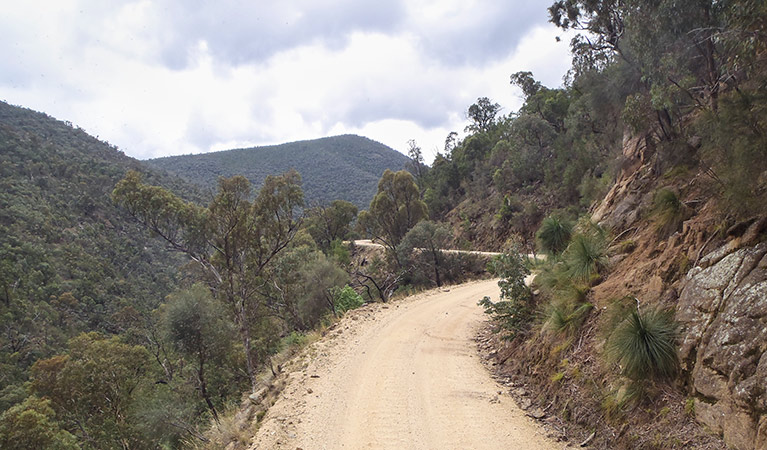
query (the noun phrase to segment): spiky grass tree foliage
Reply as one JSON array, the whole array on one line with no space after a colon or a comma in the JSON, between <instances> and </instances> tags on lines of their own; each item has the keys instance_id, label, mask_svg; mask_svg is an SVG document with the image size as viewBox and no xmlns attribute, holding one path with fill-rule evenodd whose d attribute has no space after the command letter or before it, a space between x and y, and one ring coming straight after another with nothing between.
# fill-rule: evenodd
<instances>
[{"instance_id":1,"label":"spiky grass tree foliage","mask_svg":"<svg viewBox=\"0 0 767 450\"><path fill-rule=\"evenodd\" d=\"M678 358L675 345L676 333L676 327L670 312L655 308L641 310L637 307L621 322L609 336L605 349L609 360L620 365L623 375L636 381L651 377L659 378L672 376L678 370Z\"/></svg>"},{"instance_id":2,"label":"spiky grass tree foliage","mask_svg":"<svg viewBox=\"0 0 767 450\"><path fill-rule=\"evenodd\" d=\"M574 335L593 307L590 303L568 301L566 300L561 300L550 303L547 311L546 320L543 328L556 334Z\"/></svg>"},{"instance_id":3,"label":"spiky grass tree foliage","mask_svg":"<svg viewBox=\"0 0 767 450\"><path fill-rule=\"evenodd\" d=\"M569 275L574 279L586 282L591 280L607 267L607 251L604 237L597 234L576 234L573 238L565 253L565 259L568 269Z\"/></svg>"},{"instance_id":4,"label":"spiky grass tree foliage","mask_svg":"<svg viewBox=\"0 0 767 450\"><path fill-rule=\"evenodd\" d=\"M545 218L536 234L539 243L543 251L553 256L562 253L570 242L573 230L573 224L567 220L552 216Z\"/></svg>"},{"instance_id":5,"label":"spiky grass tree foliage","mask_svg":"<svg viewBox=\"0 0 767 450\"><path fill-rule=\"evenodd\" d=\"M668 189L661 189L654 195L652 213L654 217L655 228L659 235L666 236L678 230L684 218L684 206L675 193Z\"/></svg>"}]
</instances>

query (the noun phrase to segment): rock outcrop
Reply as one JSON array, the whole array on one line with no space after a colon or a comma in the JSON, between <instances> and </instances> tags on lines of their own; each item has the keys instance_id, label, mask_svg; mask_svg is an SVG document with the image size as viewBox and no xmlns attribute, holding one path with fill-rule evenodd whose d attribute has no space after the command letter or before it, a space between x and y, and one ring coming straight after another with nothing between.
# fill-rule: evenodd
<instances>
[{"instance_id":1,"label":"rock outcrop","mask_svg":"<svg viewBox=\"0 0 767 450\"><path fill-rule=\"evenodd\" d=\"M696 419L722 436L729 447L737 449L767 449L767 243L764 238L767 228L767 217L753 218L736 224L725 230L718 230L722 223L716 212L716 202L709 197L705 178L698 175L676 179L659 175L657 151L646 137L625 138L623 149L624 164L616 182L602 201L592 209L592 219L621 236L629 236L637 242L636 250L618 257L608 278L594 290L598 298L607 299L618 296L623 292L637 293L645 301L675 308L680 328L679 354L682 365L682 379L694 401ZM662 187L673 189L685 203L691 204L690 217L677 232L666 238L652 234L650 214L653 192Z\"/></svg>"},{"instance_id":2,"label":"rock outcrop","mask_svg":"<svg viewBox=\"0 0 767 450\"><path fill-rule=\"evenodd\" d=\"M685 372L689 375L690 389L695 401L695 412L698 419L714 431L723 435L727 445L737 449L767 449L767 242L739 248L731 242L703 257L699 264L688 272L678 299L676 318L682 326L680 356Z\"/></svg>"}]
</instances>

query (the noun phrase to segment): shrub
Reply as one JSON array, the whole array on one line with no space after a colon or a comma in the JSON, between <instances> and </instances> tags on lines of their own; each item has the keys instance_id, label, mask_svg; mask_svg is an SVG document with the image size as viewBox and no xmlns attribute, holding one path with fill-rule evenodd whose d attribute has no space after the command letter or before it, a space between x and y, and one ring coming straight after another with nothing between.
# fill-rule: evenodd
<instances>
[{"instance_id":1,"label":"shrub","mask_svg":"<svg viewBox=\"0 0 767 450\"><path fill-rule=\"evenodd\" d=\"M498 284L501 289L500 301L494 303L488 296L479 301L479 305L499 323L500 327L510 332L512 337L526 327L532 317L532 296L529 288L525 283L525 277L531 273L524 264L523 258L515 248L493 259L488 268L491 273L501 278Z\"/></svg>"},{"instance_id":2,"label":"shrub","mask_svg":"<svg viewBox=\"0 0 767 450\"><path fill-rule=\"evenodd\" d=\"M551 255L555 255L560 253L565 250L570 241L573 229L573 224L566 220L553 216L549 216L543 220L541 226L536 234L539 243L543 251Z\"/></svg>"},{"instance_id":3,"label":"shrub","mask_svg":"<svg viewBox=\"0 0 767 450\"><path fill-rule=\"evenodd\" d=\"M564 262L558 261L547 260L540 265L540 273L536 276L535 281L536 285L541 287L549 296L555 296L560 291L568 289L572 286L572 282L566 266Z\"/></svg>"},{"instance_id":4,"label":"shrub","mask_svg":"<svg viewBox=\"0 0 767 450\"><path fill-rule=\"evenodd\" d=\"M308 341L308 337L304 334L296 331L293 331L282 339L281 346L282 348L291 349L299 349L305 346Z\"/></svg>"},{"instance_id":5,"label":"shrub","mask_svg":"<svg viewBox=\"0 0 767 450\"><path fill-rule=\"evenodd\" d=\"M549 304L544 329L557 334L573 335L581 325L588 314L592 310L593 305L589 303L580 302L571 302L564 300L555 300Z\"/></svg>"},{"instance_id":6,"label":"shrub","mask_svg":"<svg viewBox=\"0 0 767 450\"><path fill-rule=\"evenodd\" d=\"M678 230L683 220L683 205L675 193L668 189L661 189L654 195L652 214L654 217L655 228L659 235L666 236Z\"/></svg>"},{"instance_id":7,"label":"shrub","mask_svg":"<svg viewBox=\"0 0 767 450\"><path fill-rule=\"evenodd\" d=\"M521 211L525 208L517 197L506 194L502 200L499 210L496 214L496 219L506 221L510 220L513 215Z\"/></svg>"},{"instance_id":8,"label":"shrub","mask_svg":"<svg viewBox=\"0 0 767 450\"><path fill-rule=\"evenodd\" d=\"M609 360L621 366L622 374L633 380L639 380L649 377L668 377L674 374L678 367L678 359L675 346L676 328L671 313L656 308L640 311L638 307L633 309L623 321L619 323L608 338L605 349Z\"/></svg>"},{"instance_id":9,"label":"shrub","mask_svg":"<svg viewBox=\"0 0 767 450\"><path fill-rule=\"evenodd\" d=\"M604 237L598 234L579 234L574 236L565 253L565 260L571 277L581 281L588 282L591 280L607 267L607 255Z\"/></svg>"},{"instance_id":10,"label":"shrub","mask_svg":"<svg viewBox=\"0 0 767 450\"><path fill-rule=\"evenodd\" d=\"M334 295L334 303L336 311L341 314L349 310L355 309L363 305L364 303L363 297L347 284L342 289L337 289Z\"/></svg>"}]
</instances>

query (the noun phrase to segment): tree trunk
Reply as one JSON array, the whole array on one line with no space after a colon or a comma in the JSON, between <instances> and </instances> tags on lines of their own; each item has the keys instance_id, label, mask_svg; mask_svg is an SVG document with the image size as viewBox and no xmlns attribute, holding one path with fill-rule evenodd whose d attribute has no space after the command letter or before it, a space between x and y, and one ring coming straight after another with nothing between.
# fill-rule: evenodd
<instances>
[{"instance_id":1,"label":"tree trunk","mask_svg":"<svg viewBox=\"0 0 767 450\"><path fill-rule=\"evenodd\" d=\"M439 263L438 252L439 251L434 248L432 248L432 253L434 261L434 265L435 279L437 286L437 287L441 287L442 285L440 277L439 268Z\"/></svg>"},{"instance_id":2,"label":"tree trunk","mask_svg":"<svg viewBox=\"0 0 767 450\"><path fill-rule=\"evenodd\" d=\"M207 391L207 387L205 378L204 373L204 368L205 358L202 348L198 354L199 359L198 376L198 382L199 380L201 394L213 416L214 419L217 425L220 424L219 417Z\"/></svg>"},{"instance_id":3,"label":"tree trunk","mask_svg":"<svg viewBox=\"0 0 767 450\"><path fill-rule=\"evenodd\" d=\"M256 376L255 365L252 357L251 344L250 330L248 329L244 303L238 312L237 317L238 324L240 328L240 333L243 344L246 363L246 371L251 384L252 391L255 392L256 388Z\"/></svg>"}]
</instances>

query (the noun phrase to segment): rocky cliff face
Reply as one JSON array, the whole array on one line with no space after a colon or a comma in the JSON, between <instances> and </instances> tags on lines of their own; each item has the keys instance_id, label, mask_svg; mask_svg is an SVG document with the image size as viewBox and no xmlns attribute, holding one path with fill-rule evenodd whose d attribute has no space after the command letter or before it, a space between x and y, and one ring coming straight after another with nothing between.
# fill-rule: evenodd
<instances>
[{"instance_id":1,"label":"rocky cliff face","mask_svg":"<svg viewBox=\"0 0 767 450\"><path fill-rule=\"evenodd\" d=\"M723 436L728 445L738 449L767 448L767 242L740 248L727 244L706 255L686 276L678 301L676 317L682 326L680 356L691 383L690 389L695 399L696 418ZM752 232L764 223L758 222L751 226Z\"/></svg>"},{"instance_id":2,"label":"rocky cliff face","mask_svg":"<svg viewBox=\"0 0 767 450\"><path fill-rule=\"evenodd\" d=\"M610 276L594 290L597 298L607 299L629 291L649 303L659 303L676 309L675 316L680 325L679 351L682 367L682 380L694 402L696 419L722 436L729 447L739 449L767 449L767 241L767 217L758 217L729 226L716 216L711 183L702 172L671 178L661 176L657 169L658 157L648 138L633 138L624 142L624 168L616 183L600 204L592 212L592 218L613 231L636 242L636 249L614 258ZM651 205L653 192L662 187L676 191L686 208L686 219L681 228L668 237L658 236L652 228L648 212Z\"/></svg>"}]
</instances>

